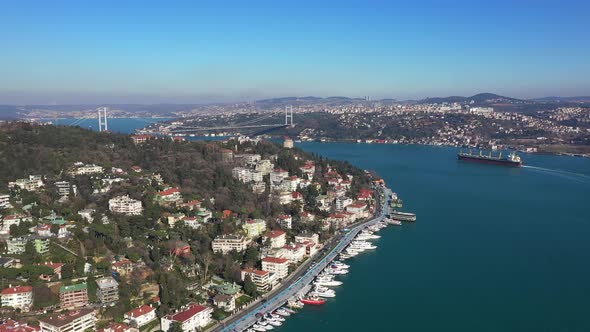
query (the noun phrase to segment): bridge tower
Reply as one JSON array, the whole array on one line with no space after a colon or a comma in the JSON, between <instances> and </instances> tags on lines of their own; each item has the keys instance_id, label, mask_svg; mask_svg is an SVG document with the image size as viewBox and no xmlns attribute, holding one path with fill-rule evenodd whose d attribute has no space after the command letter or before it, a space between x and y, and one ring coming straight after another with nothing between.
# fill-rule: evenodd
<instances>
[{"instance_id":1,"label":"bridge tower","mask_svg":"<svg viewBox=\"0 0 590 332\"><path fill-rule=\"evenodd\" d=\"M101 108L97 108L98 126L98 131L100 132L104 131L108 131L108 120L107 116L108 108L106 107L99 107Z\"/></svg>"},{"instance_id":2,"label":"bridge tower","mask_svg":"<svg viewBox=\"0 0 590 332\"><path fill-rule=\"evenodd\" d=\"M290 125L291 127L294 125L293 122L293 106L291 105L287 105L285 108L285 125Z\"/></svg>"}]
</instances>

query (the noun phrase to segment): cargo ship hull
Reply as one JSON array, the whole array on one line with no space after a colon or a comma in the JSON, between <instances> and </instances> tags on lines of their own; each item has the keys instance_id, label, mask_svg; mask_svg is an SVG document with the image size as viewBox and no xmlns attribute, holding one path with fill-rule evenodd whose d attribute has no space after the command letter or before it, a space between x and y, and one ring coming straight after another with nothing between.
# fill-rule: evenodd
<instances>
[{"instance_id":1,"label":"cargo ship hull","mask_svg":"<svg viewBox=\"0 0 590 332\"><path fill-rule=\"evenodd\" d=\"M459 160L464 161L478 163L486 164L499 165L513 167L518 167L522 166L522 162L518 161L513 161L505 159L491 158L481 157L473 155L474 156L467 155L463 155L459 154L458 157Z\"/></svg>"}]
</instances>

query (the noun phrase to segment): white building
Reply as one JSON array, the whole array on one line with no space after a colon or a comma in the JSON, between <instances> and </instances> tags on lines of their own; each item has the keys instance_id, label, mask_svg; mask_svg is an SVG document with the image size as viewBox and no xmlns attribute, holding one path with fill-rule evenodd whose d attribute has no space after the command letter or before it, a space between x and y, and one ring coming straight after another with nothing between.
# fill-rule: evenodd
<instances>
[{"instance_id":1,"label":"white building","mask_svg":"<svg viewBox=\"0 0 590 332\"><path fill-rule=\"evenodd\" d=\"M96 316L94 310L90 309L82 309L60 313L55 313L50 316L39 318L41 332L83 332L87 330L95 330Z\"/></svg>"},{"instance_id":2,"label":"white building","mask_svg":"<svg viewBox=\"0 0 590 332\"><path fill-rule=\"evenodd\" d=\"M286 245L286 232L285 232L281 230L274 230L267 233L264 241L266 241L266 239L270 239L270 242L271 248L281 248Z\"/></svg>"},{"instance_id":3,"label":"white building","mask_svg":"<svg viewBox=\"0 0 590 332\"><path fill-rule=\"evenodd\" d=\"M278 183L283 182L281 181L289 176L289 174L287 170L279 169L274 169L270 174L270 181L273 183Z\"/></svg>"},{"instance_id":4,"label":"white building","mask_svg":"<svg viewBox=\"0 0 590 332\"><path fill-rule=\"evenodd\" d=\"M161 329L164 331L168 331L174 322L180 323L183 331L188 332L193 332L208 325L211 321L212 308L199 305L195 303L190 303L180 311L162 317L161 322Z\"/></svg>"},{"instance_id":5,"label":"white building","mask_svg":"<svg viewBox=\"0 0 590 332\"><path fill-rule=\"evenodd\" d=\"M242 156L245 163L251 166L255 166L257 163L257 162L261 160L261 156L258 154L246 154Z\"/></svg>"},{"instance_id":6,"label":"white building","mask_svg":"<svg viewBox=\"0 0 590 332\"><path fill-rule=\"evenodd\" d=\"M251 241L251 240L245 237L237 235L222 235L216 237L212 242L212 250L217 253L218 252L225 254L234 250L240 252L244 251L247 247Z\"/></svg>"},{"instance_id":7,"label":"white building","mask_svg":"<svg viewBox=\"0 0 590 332\"><path fill-rule=\"evenodd\" d=\"M270 272L276 274L278 279L284 279L287 275L288 277L289 260L285 258L270 257L266 257L262 259L262 270Z\"/></svg>"},{"instance_id":8,"label":"white building","mask_svg":"<svg viewBox=\"0 0 590 332\"><path fill-rule=\"evenodd\" d=\"M353 201L351 198L344 196L339 196L341 197L337 197L335 201L335 206L337 211L341 211L343 210L349 205L353 203Z\"/></svg>"},{"instance_id":9,"label":"white building","mask_svg":"<svg viewBox=\"0 0 590 332\"><path fill-rule=\"evenodd\" d=\"M12 206L10 202L10 195L4 194L5 195L0 195L0 209L9 208L13 207Z\"/></svg>"},{"instance_id":10,"label":"white building","mask_svg":"<svg viewBox=\"0 0 590 332\"><path fill-rule=\"evenodd\" d=\"M273 286L273 281L274 279L270 276L275 276L267 271L249 268L247 269L241 270L241 280L245 282L246 276L250 276L253 283L257 286L257 290L261 292L266 292L270 290Z\"/></svg>"},{"instance_id":11,"label":"white building","mask_svg":"<svg viewBox=\"0 0 590 332\"><path fill-rule=\"evenodd\" d=\"M250 173L251 177L251 181L258 182L262 182L263 180L264 173L259 171L251 171Z\"/></svg>"},{"instance_id":12,"label":"white building","mask_svg":"<svg viewBox=\"0 0 590 332\"><path fill-rule=\"evenodd\" d=\"M142 213L143 209L141 201L133 199L127 195L125 196L120 196L113 198L109 200L109 210L114 213L122 214L127 215L139 215Z\"/></svg>"},{"instance_id":13,"label":"white building","mask_svg":"<svg viewBox=\"0 0 590 332\"><path fill-rule=\"evenodd\" d=\"M100 302L104 304L105 303L110 303L118 301L119 299L118 282L112 277L105 277L96 279L97 289L97 296Z\"/></svg>"},{"instance_id":14,"label":"white building","mask_svg":"<svg viewBox=\"0 0 590 332\"><path fill-rule=\"evenodd\" d=\"M298 243L294 243L294 244L285 245L280 251L280 256L289 260L289 262L295 264L303 260L306 253L306 247L303 245Z\"/></svg>"},{"instance_id":15,"label":"white building","mask_svg":"<svg viewBox=\"0 0 590 332\"><path fill-rule=\"evenodd\" d=\"M18 179L13 182L9 182L8 185L9 188L19 188L22 190L32 191L36 191L45 185L44 184L42 178L42 176L38 175L30 175L29 178Z\"/></svg>"},{"instance_id":16,"label":"white building","mask_svg":"<svg viewBox=\"0 0 590 332\"><path fill-rule=\"evenodd\" d=\"M69 199L71 192L74 196L77 195L77 189L76 185L72 185L67 181L59 181L54 183L61 200L65 200Z\"/></svg>"},{"instance_id":17,"label":"white building","mask_svg":"<svg viewBox=\"0 0 590 332\"><path fill-rule=\"evenodd\" d=\"M270 174L273 169L274 169L274 165L271 161L267 159L263 159L256 163L255 170L260 172L266 175Z\"/></svg>"},{"instance_id":18,"label":"white building","mask_svg":"<svg viewBox=\"0 0 590 332\"><path fill-rule=\"evenodd\" d=\"M23 311L28 312L33 304L33 290L32 286L18 286L14 287L10 287L2 290L1 295L1 301L2 307L11 307L15 309L20 309Z\"/></svg>"},{"instance_id":19,"label":"white building","mask_svg":"<svg viewBox=\"0 0 590 332\"><path fill-rule=\"evenodd\" d=\"M246 168L242 167L236 167L232 169L232 177L244 183L248 183L252 181L252 175L250 170Z\"/></svg>"},{"instance_id":20,"label":"white building","mask_svg":"<svg viewBox=\"0 0 590 332\"><path fill-rule=\"evenodd\" d=\"M292 227L292 217L289 215L280 215L277 220L277 223L282 227L287 229L291 229Z\"/></svg>"},{"instance_id":21,"label":"white building","mask_svg":"<svg viewBox=\"0 0 590 332\"><path fill-rule=\"evenodd\" d=\"M100 166L92 164L88 164L84 165L76 166L72 172L73 175L84 175L99 174L104 172L104 170L102 166Z\"/></svg>"},{"instance_id":22,"label":"white building","mask_svg":"<svg viewBox=\"0 0 590 332\"><path fill-rule=\"evenodd\" d=\"M259 236L264 232L266 231L266 221L262 219L248 219L242 226L242 227L246 233L249 238L254 238Z\"/></svg>"},{"instance_id":23,"label":"white building","mask_svg":"<svg viewBox=\"0 0 590 332\"><path fill-rule=\"evenodd\" d=\"M139 307L128 312L124 314L124 319L130 326L134 327L139 328L151 322L157 318L156 313L156 308L148 305L143 305Z\"/></svg>"}]
</instances>

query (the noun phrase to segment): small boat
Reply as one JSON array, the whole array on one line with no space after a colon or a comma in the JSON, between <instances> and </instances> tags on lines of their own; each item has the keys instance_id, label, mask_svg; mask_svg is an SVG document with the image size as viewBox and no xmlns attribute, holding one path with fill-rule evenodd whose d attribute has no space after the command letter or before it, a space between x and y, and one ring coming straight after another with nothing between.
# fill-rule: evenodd
<instances>
[{"instance_id":1,"label":"small boat","mask_svg":"<svg viewBox=\"0 0 590 332\"><path fill-rule=\"evenodd\" d=\"M312 291L311 293L310 291L310 296L314 297L331 298L335 297L336 296L335 293L331 292L322 292Z\"/></svg>"},{"instance_id":2,"label":"small boat","mask_svg":"<svg viewBox=\"0 0 590 332\"><path fill-rule=\"evenodd\" d=\"M285 316L286 317L291 315L290 313L282 309L278 309L274 312L277 314L281 316Z\"/></svg>"},{"instance_id":3,"label":"small boat","mask_svg":"<svg viewBox=\"0 0 590 332\"><path fill-rule=\"evenodd\" d=\"M260 325L256 324L255 324L251 327L256 331L266 331L266 328Z\"/></svg>"},{"instance_id":4,"label":"small boat","mask_svg":"<svg viewBox=\"0 0 590 332\"><path fill-rule=\"evenodd\" d=\"M297 312L286 307L282 307L279 309L282 309L291 314L295 314Z\"/></svg>"},{"instance_id":5,"label":"small boat","mask_svg":"<svg viewBox=\"0 0 590 332\"><path fill-rule=\"evenodd\" d=\"M325 304L326 300L318 297L311 297L311 296L307 298L303 298L301 301L305 304L310 305L321 305Z\"/></svg>"}]
</instances>

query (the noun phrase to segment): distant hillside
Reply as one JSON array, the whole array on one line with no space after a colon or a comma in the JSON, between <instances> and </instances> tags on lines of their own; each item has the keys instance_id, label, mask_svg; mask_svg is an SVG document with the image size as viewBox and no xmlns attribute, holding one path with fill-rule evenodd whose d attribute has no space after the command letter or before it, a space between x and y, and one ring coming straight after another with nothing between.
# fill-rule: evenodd
<instances>
[{"instance_id":1,"label":"distant hillside","mask_svg":"<svg viewBox=\"0 0 590 332\"><path fill-rule=\"evenodd\" d=\"M353 98L338 96L326 97L326 98L311 96L307 96L305 97L286 97L257 100L256 103L257 106L266 107L279 107L289 105L297 106L322 104L327 105L342 105L360 102L365 99L359 98Z\"/></svg>"},{"instance_id":2,"label":"distant hillside","mask_svg":"<svg viewBox=\"0 0 590 332\"><path fill-rule=\"evenodd\" d=\"M546 97L531 99L534 101L542 103L590 103L590 96L582 96L566 97L552 96L548 96L550 97Z\"/></svg>"},{"instance_id":3,"label":"distant hillside","mask_svg":"<svg viewBox=\"0 0 590 332\"><path fill-rule=\"evenodd\" d=\"M480 93L469 97L459 96L440 97L428 98L419 101L422 103L454 103L456 102L461 103L472 102L479 104L510 103L525 103L526 101L519 99L508 97L503 96L491 93Z\"/></svg>"}]
</instances>

